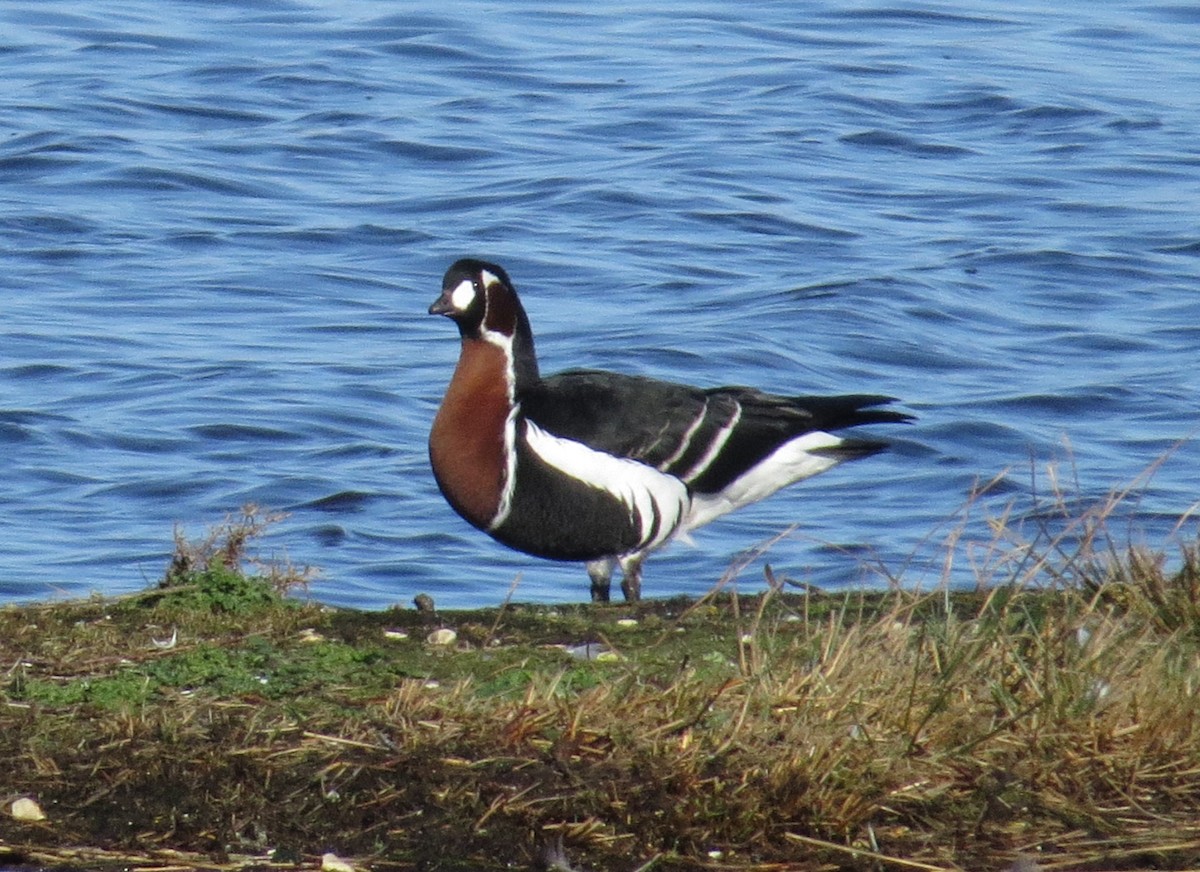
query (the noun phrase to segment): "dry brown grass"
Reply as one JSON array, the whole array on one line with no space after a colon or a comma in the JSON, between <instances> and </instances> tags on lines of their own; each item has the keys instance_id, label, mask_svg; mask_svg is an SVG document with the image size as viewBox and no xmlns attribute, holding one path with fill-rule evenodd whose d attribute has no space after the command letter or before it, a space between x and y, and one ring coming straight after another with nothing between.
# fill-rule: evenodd
<instances>
[{"instance_id":1,"label":"dry brown grass","mask_svg":"<svg viewBox=\"0 0 1200 872\"><path fill-rule=\"evenodd\" d=\"M193 582L197 575L214 570L228 570L238 573L252 573L266 582L273 591L280 595L307 592L308 584L317 573L313 567L293 564L286 556L260 557L254 548L272 526L286 519L287 513L265 511L253 503L244 505L239 512L230 514L213 526L200 539L190 539L178 525L174 531L174 551L159 586L166 587Z\"/></svg>"},{"instance_id":2,"label":"dry brown grass","mask_svg":"<svg viewBox=\"0 0 1200 872\"><path fill-rule=\"evenodd\" d=\"M209 610L191 625L168 590L120 604L84 603L76 613L0 610L0 650L8 676L0 688L0 782L11 796L35 796L48 811L47 824L0 823L0 838L30 859L85 845L149 863L228 866L305 861L331 850L379 868L498 868L550 862L594 869L1006 869L1022 856L1043 869L1184 869L1200 865L1200 644L1196 608L1200 553L1186 542L1175 559L1116 545L1105 530L1118 501L1107 501L1081 516L1056 495L1031 536L1004 513L993 525L994 541L975 546L986 582L979 591L796 596L768 570L764 594L739 597L731 583L699 602L431 615L405 611L367 615L276 603L244 612ZM573 660L556 644L604 641L619 660ZM179 621L178 647L151 651L139 630ZM426 632L443 623L457 630L461 644L448 650L425 643ZM179 591L205 590L193 565L176 581ZM214 595L228 596L223 558L202 567L222 580ZM383 642L384 628L407 630L408 640ZM221 537L201 550L222 553Z\"/></svg>"}]
</instances>

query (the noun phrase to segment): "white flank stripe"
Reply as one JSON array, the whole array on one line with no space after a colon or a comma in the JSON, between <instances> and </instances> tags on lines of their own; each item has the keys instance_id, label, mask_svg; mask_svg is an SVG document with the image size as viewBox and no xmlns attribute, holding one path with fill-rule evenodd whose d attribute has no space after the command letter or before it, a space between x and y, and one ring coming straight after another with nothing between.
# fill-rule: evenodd
<instances>
[{"instance_id":1,"label":"white flank stripe","mask_svg":"<svg viewBox=\"0 0 1200 872\"><path fill-rule=\"evenodd\" d=\"M708 412L708 402L707 397L699 414L683 435L681 442L676 451L672 453L670 457L658 465L658 470L663 471L679 460L689 447L696 432L703 423Z\"/></svg>"},{"instance_id":2,"label":"white flank stripe","mask_svg":"<svg viewBox=\"0 0 1200 872\"><path fill-rule=\"evenodd\" d=\"M835 448L844 441L839 437L820 430L797 437L782 445L766 458L730 484L722 491L714 494L696 495L683 531L696 529L737 508L764 499L785 486L828 470L846 458L817 452L823 449Z\"/></svg>"},{"instance_id":3,"label":"white flank stripe","mask_svg":"<svg viewBox=\"0 0 1200 872\"><path fill-rule=\"evenodd\" d=\"M690 508L691 499L687 489L679 480L636 461L616 457L591 449L581 443L555 436L543 430L531 421L527 421L528 445L542 460L569 476L613 495L627 507L632 518L635 513L640 522L640 549L655 547L668 539L675 531ZM656 511L660 519L657 533L653 530Z\"/></svg>"},{"instance_id":4,"label":"white flank stripe","mask_svg":"<svg viewBox=\"0 0 1200 872\"><path fill-rule=\"evenodd\" d=\"M716 435L713 441L703 456L686 474L680 477L685 481L689 483L702 474L708 468L727 442L730 435L741 419L742 408L739 402L736 406L736 411L731 419Z\"/></svg>"}]
</instances>

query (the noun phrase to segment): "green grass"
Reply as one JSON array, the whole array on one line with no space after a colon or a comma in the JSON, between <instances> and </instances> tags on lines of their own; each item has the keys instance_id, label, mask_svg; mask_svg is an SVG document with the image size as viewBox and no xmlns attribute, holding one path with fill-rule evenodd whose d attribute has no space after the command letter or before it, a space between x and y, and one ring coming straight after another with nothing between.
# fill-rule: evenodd
<instances>
[{"instance_id":1,"label":"green grass","mask_svg":"<svg viewBox=\"0 0 1200 872\"><path fill-rule=\"evenodd\" d=\"M1007 519L996 524L986 585L974 592L794 594L768 570L753 597L728 584L699 601L647 601L634 606L509 607L439 614L334 610L284 594L304 584L306 572L256 563L245 551L265 522L253 511L231 520L199 543L183 541L162 585L126 599L0 608L0 783L7 798L36 798L48 820L29 824L0 814L0 858L41 864L237 867L309 862L329 850L375 868L530 869L559 841L573 866L596 869L1001 869L1026 856L1047 869L1189 868L1200 863L1200 551L1190 542L1170 556L1115 546L1104 534L1109 503L1056 537L1039 531L1031 542ZM578 659L565 649L588 641L606 646L608 659ZM454 645L432 645L428 636L442 627L456 631Z\"/></svg>"}]
</instances>

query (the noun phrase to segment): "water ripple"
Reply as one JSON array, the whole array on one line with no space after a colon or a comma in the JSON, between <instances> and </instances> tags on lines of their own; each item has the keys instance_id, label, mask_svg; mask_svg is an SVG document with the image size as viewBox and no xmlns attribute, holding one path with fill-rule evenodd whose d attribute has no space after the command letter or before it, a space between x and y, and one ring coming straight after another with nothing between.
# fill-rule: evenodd
<instances>
[{"instance_id":1,"label":"water ripple","mask_svg":"<svg viewBox=\"0 0 1200 872\"><path fill-rule=\"evenodd\" d=\"M428 591L444 606L496 603L519 574L518 599L582 599L582 571L508 553L462 523L444 504L427 469L425 433L458 351L453 326L425 315L447 263L466 253L498 258L523 290L546 370L595 365L706 384L739 382L792 392L867 391L899 395L920 417L886 454L789 491L700 533L695 549L676 545L649 564L648 593L702 593L735 553L799 522L770 558L781 572L831 586L870 580L848 548L941 579L930 532L953 520L979 483L998 477L996 511L1032 511L1034 469L1072 463L1083 507L1132 478L1198 426L1200 381L1190 363L1200 348L1200 237L1191 229L1200 188L1200 149L1194 139L1200 72L1185 62L1195 11L1179 6L1004 7L705 5L554 7L473 3L431 13L399 12L378 0L338 7L275 3L154 5L128 0L112 15L69 0L4 9L0 230L7 244L0 359L0 435L6 479L0 597L26 598L139 588L165 567L176 522L194 534L248 500L291 512L265 548L323 568L315 597L376 608ZM1138 507L1146 530L1160 530L1195 501L1196 444L1176 446Z\"/></svg>"}]
</instances>

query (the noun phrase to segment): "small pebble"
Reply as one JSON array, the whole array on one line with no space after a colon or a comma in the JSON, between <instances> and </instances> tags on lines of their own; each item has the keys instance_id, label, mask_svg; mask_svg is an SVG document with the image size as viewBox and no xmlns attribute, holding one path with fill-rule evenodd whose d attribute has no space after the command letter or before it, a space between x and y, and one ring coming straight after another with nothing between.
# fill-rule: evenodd
<instances>
[{"instance_id":1,"label":"small pebble","mask_svg":"<svg viewBox=\"0 0 1200 872\"><path fill-rule=\"evenodd\" d=\"M45 820L46 816L38 803L34 800L26 797L16 799L12 804L11 809L11 814L14 819L21 821L38 821Z\"/></svg>"},{"instance_id":2,"label":"small pebble","mask_svg":"<svg viewBox=\"0 0 1200 872\"><path fill-rule=\"evenodd\" d=\"M383 631L385 639L399 641L408 639L409 637L408 633L402 630L396 629L386 629Z\"/></svg>"},{"instance_id":3,"label":"small pebble","mask_svg":"<svg viewBox=\"0 0 1200 872\"><path fill-rule=\"evenodd\" d=\"M426 640L429 645L446 646L453 645L457 640L457 634L453 629L443 628L434 631L428 635Z\"/></svg>"},{"instance_id":4,"label":"small pebble","mask_svg":"<svg viewBox=\"0 0 1200 872\"><path fill-rule=\"evenodd\" d=\"M630 628L638 626L638 620L631 618L624 618L616 621L616 626L624 628Z\"/></svg>"},{"instance_id":5,"label":"small pebble","mask_svg":"<svg viewBox=\"0 0 1200 872\"><path fill-rule=\"evenodd\" d=\"M323 854L321 864L321 869L325 872L356 872L355 867L347 861L342 859L332 852Z\"/></svg>"}]
</instances>

